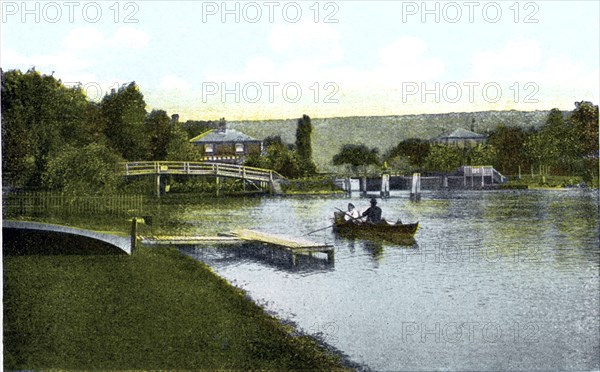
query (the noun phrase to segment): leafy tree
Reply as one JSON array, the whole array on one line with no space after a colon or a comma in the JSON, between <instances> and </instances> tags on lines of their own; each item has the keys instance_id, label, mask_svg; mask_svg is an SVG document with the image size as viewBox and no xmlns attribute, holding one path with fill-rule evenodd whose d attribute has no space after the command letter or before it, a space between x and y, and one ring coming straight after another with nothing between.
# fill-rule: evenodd
<instances>
[{"instance_id":1,"label":"leafy tree","mask_svg":"<svg viewBox=\"0 0 600 372\"><path fill-rule=\"evenodd\" d=\"M112 92L104 97L101 103L101 113L105 121L105 133L110 145L123 157L128 160L147 160L150 155L149 147L150 147L148 132L145 129L144 123L146 118L145 102L143 96L135 82L121 86L117 92Z\"/></svg>"},{"instance_id":2,"label":"leafy tree","mask_svg":"<svg viewBox=\"0 0 600 372\"><path fill-rule=\"evenodd\" d=\"M171 134L171 120L164 110L153 110L147 117L144 124L149 134L150 144L150 160L165 160L167 156L167 146L169 145Z\"/></svg>"},{"instance_id":3,"label":"leafy tree","mask_svg":"<svg viewBox=\"0 0 600 372\"><path fill-rule=\"evenodd\" d=\"M419 168L424 166L425 162L425 159L429 153L430 149L430 143L424 140L412 138L413 139L408 139L401 142L389 151L386 157L386 159L390 160L398 156L408 158L409 162L414 166Z\"/></svg>"},{"instance_id":4,"label":"leafy tree","mask_svg":"<svg viewBox=\"0 0 600 372\"><path fill-rule=\"evenodd\" d=\"M580 154L586 156L598 156L599 144L599 110L598 105L594 105L590 102L584 101L574 103L576 107L569 118L569 124L574 127L578 138L580 142Z\"/></svg>"},{"instance_id":5,"label":"leafy tree","mask_svg":"<svg viewBox=\"0 0 600 372\"><path fill-rule=\"evenodd\" d=\"M531 132L526 131L518 127L507 127L501 124L490 136L488 140L488 144L496 148L498 153L497 159L494 165L498 169L505 174L517 174L520 166L524 169L528 169L530 162L525 149L525 144Z\"/></svg>"},{"instance_id":6,"label":"leafy tree","mask_svg":"<svg viewBox=\"0 0 600 372\"><path fill-rule=\"evenodd\" d=\"M298 121L296 133L296 144L297 154L300 161L303 172L307 175L316 173L316 167L312 159L312 134L313 128L310 117L304 114Z\"/></svg>"},{"instance_id":7,"label":"leafy tree","mask_svg":"<svg viewBox=\"0 0 600 372\"><path fill-rule=\"evenodd\" d=\"M166 150L166 160L177 161L200 161L203 156L201 147L195 146L189 142L187 133L181 125L177 123L172 123L170 130L169 141Z\"/></svg>"},{"instance_id":8,"label":"leafy tree","mask_svg":"<svg viewBox=\"0 0 600 372\"><path fill-rule=\"evenodd\" d=\"M462 165L463 158L463 154L460 148L453 146L448 146L440 144L436 144L431 147L430 151L425 160L426 167L431 170L443 172L451 172Z\"/></svg>"},{"instance_id":9,"label":"leafy tree","mask_svg":"<svg viewBox=\"0 0 600 372\"><path fill-rule=\"evenodd\" d=\"M69 145L50 157L47 168L42 177L43 184L47 189L56 190L75 195L88 194L98 194L115 192L122 177L116 171L117 165L122 159L103 144L92 143L82 148L76 148Z\"/></svg>"},{"instance_id":10,"label":"leafy tree","mask_svg":"<svg viewBox=\"0 0 600 372\"><path fill-rule=\"evenodd\" d=\"M566 125L561 111L557 109L552 109L543 127L536 133L530 136L525 144L526 150L531 159L539 165L542 170L542 173L547 174L550 166L557 168L564 172L570 172L574 160L580 150L580 145L573 127Z\"/></svg>"},{"instance_id":11,"label":"leafy tree","mask_svg":"<svg viewBox=\"0 0 600 372\"><path fill-rule=\"evenodd\" d=\"M369 148L363 144L358 145L352 144L346 144L341 148L340 152L333 157L332 161L334 165L349 165L353 172L357 172L360 167L366 168L369 165L380 165L379 150L375 148Z\"/></svg>"},{"instance_id":12,"label":"leafy tree","mask_svg":"<svg viewBox=\"0 0 600 372\"><path fill-rule=\"evenodd\" d=\"M276 171L286 177L291 178L296 178L306 176L306 171L303 167L303 164L296 150L287 148L289 147L283 142L279 136L274 136L263 142L267 143L265 156L255 155L250 156L245 160L245 165L249 166L275 170Z\"/></svg>"},{"instance_id":13,"label":"leafy tree","mask_svg":"<svg viewBox=\"0 0 600 372\"><path fill-rule=\"evenodd\" d=\"M498 156L498 152L494 146L487 144L478 144L478 145L469 149L467 155L468 160L469 164L474 166L487 165L494 165Z\"/></svg>"},{"instance_id":14,"label":"leafy tree","mask_svg":"<svg viewBox=\"0 0 600 372\"><path fill-rule=\"evenodd\" d=\"M68 88L51 75L42 75L33 68L25 73L18 70L1 71L2 79L2 143L3 147L2 166L4 175L8 183L18 186L40 186L42 174L46 167L49 155L65 146L82 146L95 140L93 133L98 134L87 119L90 105L80 87Z\"/></svg>"}]
</instances>

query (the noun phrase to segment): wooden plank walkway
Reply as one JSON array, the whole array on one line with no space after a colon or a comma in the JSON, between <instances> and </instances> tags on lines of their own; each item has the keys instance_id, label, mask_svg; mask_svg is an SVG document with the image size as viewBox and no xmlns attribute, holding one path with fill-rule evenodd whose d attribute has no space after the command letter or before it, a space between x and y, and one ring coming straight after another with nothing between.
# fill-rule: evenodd
<instances>
[{"instance_id":1,"label":"wooden plank walkway","mask_svg":"<svg viewBox=\"0 0 600 372\"><path fill-rule=\"evenodd\" d=\"M325 252L333 249L333 245L324 243L319 243L299 237L293 237L246 229L241 230L236 230L232 232L232 235L237 237L243 240L260 242L280 246L295 251L307 251Z\"/></svg>"},{"instance_id":2,"label":"wooden plank walkway","mask_svg":"<svg viewBox=\"0 0 600 372\"><path fill-rule=\"evenodd\" d=\"M225 243L238 244L242 242L257 242L275 246L291 253L293 257L293 262L296 263L296 254L307 254L311 257L313 253L327 253L328 261L333 262L334 258L334 249L332 244L324 243L319 243L300 237L293 237L245 229L233 231L227 234L222 234L218 236L164 236L140 237L142 245L190 245L213 244L220 244Z\"/></svg>"},{"instance_id":3,"label":"wooden plank walkway","mask_svg":"<svg viewBox=\"0 0 600 372\"><path fill-rule=\"evenodd\" d=\"M147 245L198 245L203 244L226 243L239 243L244 241L238 238L230 236L156 236L148 237L140 236L142 244Z\"/></svg>"}]
</instances>

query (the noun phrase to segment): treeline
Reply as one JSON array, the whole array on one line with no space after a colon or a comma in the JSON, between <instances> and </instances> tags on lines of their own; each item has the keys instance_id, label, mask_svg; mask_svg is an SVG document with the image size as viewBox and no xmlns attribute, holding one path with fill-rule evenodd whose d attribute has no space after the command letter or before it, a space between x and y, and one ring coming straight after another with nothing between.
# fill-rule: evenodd
<instances>
[{"instance_id":1,"label":"treeline","mask_svg":"<svg viewBox=\"0 0 600 372\"><path fill-rule=\"evenodd\" d=\"M1 71L2 147L3 187L64 191L68 193L91 194L114 192L124 180L115 173L118 162L144 160L195 160L202 156L199 150L189 143L187 131L163 110L154 110L147 112L144 97L135 82L124 85L119 89L108 94L98 103L89 101L80 87L65 87L60 80L32 69L23 74L20 70Z\"/></svg>"},{"instance_id":2,"label":"treeline","mask_svg":"<svg viewBox=\"0 0 600 372\"><path fill-rule=\"evenodd\" d=\"M434 144L420 139L406 139L384 154L380 154L378 148L369 148L364 145L350 144L344 145L339 153L332 158L333 165L346 165L350 172L366 172L383 167L402 173L430 171L450 172L463 165L492 165L502 173L512 175L533 171L541 175L565 175L580 176L585 181L589 183L598 178L598 106L586 101L575 102L575 109L566 116L558 109L551 110L544 125L538 129L499 125L490 134L485 144L462 148L451 145Z\"/></svg>"}]
</instances>

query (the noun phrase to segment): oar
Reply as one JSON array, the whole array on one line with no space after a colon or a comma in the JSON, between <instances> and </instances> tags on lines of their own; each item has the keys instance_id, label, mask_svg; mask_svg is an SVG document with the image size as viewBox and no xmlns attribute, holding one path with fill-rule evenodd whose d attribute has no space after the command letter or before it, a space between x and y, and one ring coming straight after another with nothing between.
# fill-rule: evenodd
<instances>
[{"instance_id":1,"label":"oar","mask_svg":"<svg viewBox=\"0 0 600 372\"><path fill-rule=\"evenodd\" d=\"M318 229L305 234L303 235L309 235L313 233L327 229L333 227L335 224L336 223L332 224L323 228ZM360 217L351 217L350 221L356 220L362 218L362 216L358 216ZM336 207L337 210L344 213L344 214L348 215L348 213Z\"/></svg>"}]
</instances>

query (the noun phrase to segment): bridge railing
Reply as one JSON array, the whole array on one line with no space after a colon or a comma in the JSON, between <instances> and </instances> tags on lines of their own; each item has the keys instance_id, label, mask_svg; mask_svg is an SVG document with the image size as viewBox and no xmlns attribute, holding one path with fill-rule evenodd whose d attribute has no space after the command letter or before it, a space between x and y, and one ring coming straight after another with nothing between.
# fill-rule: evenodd
<instances>
[{"instance_id":1,"label":"bridge railing","mask_svg":"<svg viewBox=\"0 0 600 372\"><path fill-rule=\"evenodd\" d=\"M127 176L144 175L160 175L164 174L179 175L197 175L229 177L259 181L264 181L271 182L277 179L283 179L284 177L272 170L225 163L213 162L188 162L166 161L157 161L153 162L134 162L120 163L119 170Z\"/></svg>"}]
</instances>

